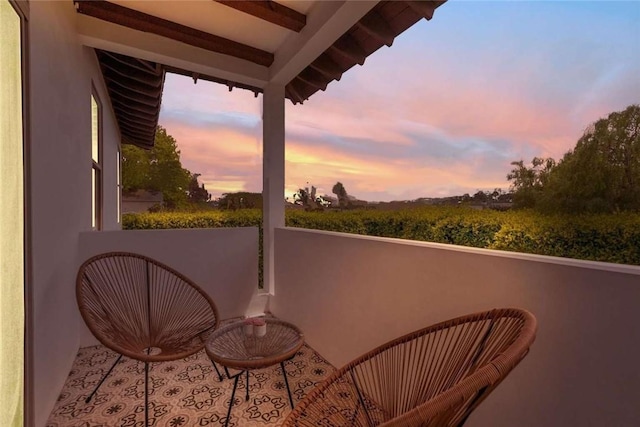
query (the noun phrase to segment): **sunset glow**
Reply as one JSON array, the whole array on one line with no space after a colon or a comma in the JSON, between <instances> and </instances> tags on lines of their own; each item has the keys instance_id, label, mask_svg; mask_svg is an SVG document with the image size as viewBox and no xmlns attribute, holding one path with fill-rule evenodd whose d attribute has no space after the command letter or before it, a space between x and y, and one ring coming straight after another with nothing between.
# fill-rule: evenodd
<instances>
[{"instance_id":1,"label":"sunset glow","mask_svg":"<svg viewBox=\"0 0 640 427\"><path fill-rule=\"evenodd\" d=\"M363 67L356 66L302 105L295 106L286 100L286 197L300 187L315 185L319 194L331 194L332 185L341 180L349 193L365 200L395 200L454 195L509 187L506 178L512 161L540 156L559 158L573 146L589 123L640 100L640 2L479 2L449 1L438 9L432 21L421 21L397 38L391 48L384 47L369 57ZM232 191L262 191L261 96L256 99L252 93L202 81L194 85L190 78L167 74L160 123L178 142L184 167L203 176L199 177L214 198Z\"/></svg>"}]
</instances>

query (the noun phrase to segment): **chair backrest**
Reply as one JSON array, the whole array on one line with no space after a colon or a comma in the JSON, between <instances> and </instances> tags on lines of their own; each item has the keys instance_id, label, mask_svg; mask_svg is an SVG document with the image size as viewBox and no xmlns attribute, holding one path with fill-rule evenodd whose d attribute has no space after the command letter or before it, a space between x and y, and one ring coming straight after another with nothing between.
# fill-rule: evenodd
<instances>
[{"instance_id":1,"label":"chair backrest","mask_svg":"<svg viewBox=\"0 0 640 427\"><path fill-rule=\"evenodd\" d=\"M457 318L422 329L389 342L356 359L334 373L303 400L285 421L284 426L346 425L353 426L460 426L478 405L524 357L535 337L536 321L531 313L518 309L498 309Z\"/></svg>"},{"instance_id":2,"label":"chair backrest","mask_svg":"<svg viewBox=\"0 0 640 427\"><path fill-rule=\"evenodd\" d=\"M145 356L145 349L157 347L163 351L151 360L171 360L183 358L203 348L205 334L209 334L217 327L219 320L217 309L212 299L187 277L158 261L142 255L125 252L113 252L94 256L83 263L78 272L76 287L77 302L82 316L90 330L102 344L121 354L140 360L151 359Z\"/></svg>"}]
</instances>

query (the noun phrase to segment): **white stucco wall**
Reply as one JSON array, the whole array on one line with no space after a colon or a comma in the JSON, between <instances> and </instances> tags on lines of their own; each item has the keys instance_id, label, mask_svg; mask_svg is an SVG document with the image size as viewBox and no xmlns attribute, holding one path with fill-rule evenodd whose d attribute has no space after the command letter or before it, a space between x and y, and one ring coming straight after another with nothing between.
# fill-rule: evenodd
<instances>
[{"instance_id":1,"label":"white stucco wall","mask_svg":"<svg viewBox=\"0 0 640 427\"><path fill-rule=\"evenodd\" d=\"M78 266L91 256L106 252L117 251L127 251L149 256L173 268L190 278L213 298L222 319L243 316L246 312L253 294L258 291L258 227L236 228L175 230L142 230L130 231L90 232L82 233L80 237L80 252ZM97 341L82 322L81 346L97 344Z\"/></svg>"},{"instance_id":2,"label":"white stucco wall","mask_svg":"<svg viewBox=\"0 0 640 427\"><path fill-rule=\"evenodd\" d=\"M340 366L359 355L397 336L456 316L497 307L521 307L530 310L538 318L538 336L528 356L478 409L469 420L469 426L637 426L640 416L640 371L637 367L640 349L640 268L416 242L308 230L280 228L276 230L275 253L276 292L269 302L271 311L280 318L294 322L304 331L307 341L333 364Z\"/></svg>"},{"instance_id":3,"label":"white stucco wall","mask_svg":"<svg viewBox=\"0 0 640 427\"><path fill-rule=\"evenodd\" d=\"M32 236L32 259L33 279L31 284L33 305L34 351L34 404L35 426L43 426L56 399L77 351L80 340L80 318L75 305L74 282L77 265L79 233L91 229L91 157L90 96L93 83L103 104L104 205L103 224L105 229L118 229L115 201L115 160L119 137L93 50L80 46L75 29L75 9L72 1L30 2L29 42L31 163L30 197Z\"/></svg>"}]
</instances>

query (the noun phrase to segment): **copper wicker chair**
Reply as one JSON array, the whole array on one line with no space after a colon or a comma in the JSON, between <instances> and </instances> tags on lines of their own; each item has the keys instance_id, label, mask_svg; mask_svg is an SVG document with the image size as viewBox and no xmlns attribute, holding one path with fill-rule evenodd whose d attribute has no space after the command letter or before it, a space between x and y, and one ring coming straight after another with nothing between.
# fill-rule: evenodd
<instances>
[{"instance_id":1,"label":"copper wicker chair","mask_svg":"<svg viewBox=\"0 0 640 427\"><path fill-rule=\"evenodd\" d=\"M324 382L309 393L284 422L283 426L403 426L462 426L470 414L481 402L527 354L536 332L536 320L530 312L517 309L498 309L457 318L422 329L387 343L360 357L335 372Z\"/></svg>"},{"instance_id":2,"label":"copper wicker chair","mask_svg":"<svg viewBox=\"0 0 640 427\"><path fill-rule=\"evenodd\" d=\"M218 326L219 318L217 309L212 299L190 279L160 262L141 255L123 252L113 252L92 257L82 264L77 275L76 297L81 315L94 336L104 345L120 355L86 400L88 402L121 359L123 355L145 363L145 425L148 425L148 379L149 363L182 359L203 349L206 339ZM220 380L222 380L219 370L214 364Z\"/></svg>"}]
</instances>

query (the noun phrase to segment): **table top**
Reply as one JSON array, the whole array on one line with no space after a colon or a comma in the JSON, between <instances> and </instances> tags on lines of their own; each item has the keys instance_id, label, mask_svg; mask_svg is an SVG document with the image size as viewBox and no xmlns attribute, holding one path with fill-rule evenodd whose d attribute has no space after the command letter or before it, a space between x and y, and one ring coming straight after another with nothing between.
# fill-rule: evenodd
<instances>
[{"instance_id":1,"label":"table top","mask_svg":"<svg viewBox=\"0 0 640 427\"><path fill-rule=\"evenodd\" d=\"M273 318L264 318L266 326L266 334L260 338L254 334L250 335L245 334L245 321L238 321L214 331L207 341L205 347L208 356L214 361L229 368L245 370L264 368L284 361L294 356L304 343L303 334L297 327L289 323Z\"/></svg>"}]
</instances>

